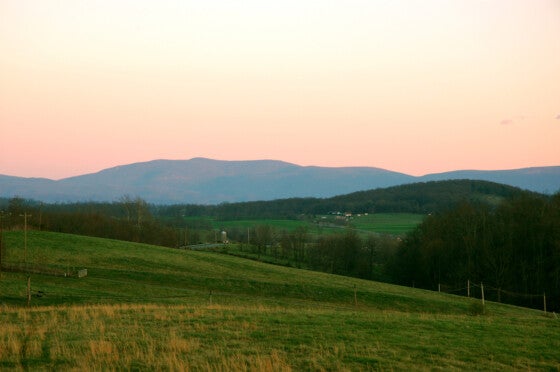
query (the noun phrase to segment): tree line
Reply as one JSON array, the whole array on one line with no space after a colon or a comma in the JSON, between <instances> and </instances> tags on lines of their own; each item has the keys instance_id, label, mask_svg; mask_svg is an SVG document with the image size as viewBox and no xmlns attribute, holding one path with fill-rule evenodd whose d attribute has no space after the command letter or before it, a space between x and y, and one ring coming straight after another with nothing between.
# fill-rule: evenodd
<instances>
[{"instance_id":1,"label":"tree line","mask_svg":"<svg viewBox=\"0 0 560 372\"><path fill-rule=\"evenodd\" d=\"M291 230L279 229L266 224L261 224L248 229L236 229L228 230L228 236L238 242L241 252L250 253L252 258L260 260L272 260L271 262L335 274L373 280L390 281L390 275L386 270L388 262L395 253L399 243L399 238L390 235L370 234L366 236L358 234L355 230L348 228L342 229L341 232L315 236L310 233L307 227L301 226ZM239 254L230 251L228 253Z\"/></svg>"},{"instance_id":2,"label":"tree line","mask_svg":"<svg viewBox=\"0 0 560 372\"><path fill-rule=\"evenodd\" d=\"M551 301L549 308L560 308L560 192L550 197L527 194L517 195L494 207L479 203L465 202L451 209L431 215L404 239L391 263L390 270L396 282L436 290L441 283L452 289L465 287L466 283L484 283L486 288L493 288L486 294L490 299L528 306L543 306L542 298L545 293Z\"/></svg>"},{"instance_id":3,"label":"tree line","mask_svg":"<svg viewBox=\"0 0 560 372\"><path fill-rule=\"evenodd\" d=\"M435 290L442 288L457 294L467 295L467 283L479 285L484 282L486 299L524 306L542 308L543 298L547 298L547 309L560 310L560 193L550 196L528 193L517 193L494 204L485 203L479 200L465 200L438 212L428 215L421 224L402 239L393 236L375 235L361 236L356 231L348 229L336 234L323 235L312 239L304 227L290 232L277 232L269 226L257 226L250 231L251 238L249 248L254 253L283 259L305 268L336 274L383 281Z\"/></svg>"},{"instance_id":4,"label":"tree line","mask_svg":"<svg viewBox=\"0 0 560 372\"><path fill-rule=\"evenodd\" d=\"M262 219L296 219L303 215L313 215L326 214L332 211L356 213L415 213L424 214L437 212L457 203L462 200L478 201L487 204L493 204L517 194L529 192L510 186L486 181L468 180L441 181L423 182L357 192L328 198L292 198L267 201L253 201L212 205L181 204L169 205L161 205L145 204L153 217L168 224L183 226L184 217L210 217L216 220ZM122 204L130 204L126 199L139 200L128 195L114 202L84 202L78 203L44 204L36 201L19 199L28 207L41 208L45 211L67 211L89 213L93 210L104 215L124 217L127 210ZM5 209L10 199L0 199L0 209Z\"/></svg>"},{"instance_id":5,"label":"tree line","mask_svg":"<svg viewBox=\"0 0 560 372\"><path fill-rule=\"evenodd\" d=\"M536 194L514 187L486 181L472 180L449 180L441 181L423 182L403 185L380 189L361 191L329 198L292 198L267 201L255 201L232 203L223 203L216 205L174 205L160 206L157 213L161 216L209 216L219 220L258 219L295 219L302 215L318 215L336 211L355 213L408 213L427 214L447 209L450 205L454 205L463 200L477 201L486 204L495 204L502 200L518 194Z\"/></svg>"},{"instance_id":6,"label":"tree line","mask_svg":"<svg viewBox=\"0 0 560 372\"><path fill-rule=\"evenodd\" d=\"M153 217L150 206L143 199L124 196L119 201L112 203L92 203L46 204L17 197L3 200L0 210L2 214L1 223L1 229L22 229L24 224L23 216L27 215L27 221L28 228L33 229L74 234L145 243L171 247L177 246L178 237L175 229L162 223Z\"/></svg>"}]
</instances>

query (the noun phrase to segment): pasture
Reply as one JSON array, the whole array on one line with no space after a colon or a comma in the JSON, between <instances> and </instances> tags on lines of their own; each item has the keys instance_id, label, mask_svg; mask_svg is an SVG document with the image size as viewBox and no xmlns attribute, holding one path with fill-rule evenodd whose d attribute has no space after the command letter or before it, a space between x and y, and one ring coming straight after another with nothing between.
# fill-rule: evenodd
<instances>
[{"instance_id":1,"label":"pasture","mask_svg":"<svg viewBox=\"0 0 560 372\"><path fill-rule=\"evenodd\" d=\"M396 235L403 235L412 230L419 224L421 223L425 216L420 214L400 213L380 213L376 214L360 215L353 216L350 222L350 226L360 231L372 232L376 233Z\"/></svg>"},{"instance_id":2,"label":"pasture","mask_svg":"<svg viewBox=\"0 0 560 372\"><path fill-rule=\"evenodd\" d=\"M51 369L220 370L288 371L293 370L431 370L435 369L488 370L559 370L560 321L539 311L487 302L485 316L477 311L480 300L309 271L269 265L213 252L189 251L72 235L32 231L28 233L27 251L24 246L24 233L4 232L4 263L21 263L25 259L30 267L72 272L79 268L88 268L88 276L83 278L58 276L38 273L2 272L0 282L0 369L41 370ZM31 307L26 306L27 275L31 278Z\"/></svg>"},{"instance_id":3,"label":"pasture","mask_svg":"<svg viewBox=\"0 0 560 372\"><path fill-rule=\"evenodd\" d=\"M397 235L403 235L412 230L419 224L420 224L425 216L420 214L402 213L379 213L377 214L355 214L349 217L329 215L317 215L314 219L288 220L263 219L259 220L241 220L223 221L213 220L212 224L215 229L246 229L261 225L268 225L278 230L292 231L300 227L307 228L310 234L317 235L339 232L341 228L347 227L355 229L361 233L373 233Z\"/></svg>"}]
</instances>

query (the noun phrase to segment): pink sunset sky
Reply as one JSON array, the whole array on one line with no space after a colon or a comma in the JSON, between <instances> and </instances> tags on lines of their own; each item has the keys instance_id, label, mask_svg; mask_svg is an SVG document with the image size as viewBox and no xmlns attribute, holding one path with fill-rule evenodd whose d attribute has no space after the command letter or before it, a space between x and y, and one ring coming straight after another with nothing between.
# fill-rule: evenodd
<instances>
[{"instance_id":1,"label":"pink sunset sky","mask_svg":"<svg viewBox=\"0 0 560 372\"><path fill-rule=\"evenodd\" d=\"M113 166L156 159L187 159L199 156L225 160L275 159L303 165L336 166L373 166L415 175L459 169L500 169L560 165L560 1L556 0L355 0L333 1L289 0L278 1L100 0L1 0L0 11L0 174L57 179L96 171Z\"/></svg>"}]
</instances>

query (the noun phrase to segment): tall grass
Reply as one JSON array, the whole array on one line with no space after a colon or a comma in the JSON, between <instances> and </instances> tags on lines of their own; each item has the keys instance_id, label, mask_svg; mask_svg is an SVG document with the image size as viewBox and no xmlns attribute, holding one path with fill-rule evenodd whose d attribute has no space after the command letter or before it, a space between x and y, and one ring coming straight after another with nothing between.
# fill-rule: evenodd
<instances>
[{"instance_id":1,"label":"tall grass","mask_svg":"<svg viewBox=\"0 0 560 372\"><path fill-rule=\"evenodd\" d=\"M26 273L3 273L0 282L0 369L27 370L225 370L231 371L348 370L560 370L560 321L536 311L488 302L485 316L472 316L472 304L479 300L307 271L274 266L213 253L182 251L144 245L50 233L31 232L28 239L30 258L35 263L38 252L45 252L39 261L45 265L88 267L88 276L81 279L32 274L32 292L43 291L42 297L33 297L30 309L26 307ZM22 236L18 231L5 234L9 260L21 260Z\"/></svg>"},{"instance_id":2,"label":"tall grass","mask_svg":"<svg viewBox=\"0 0 560 372\"><path fill-rule=\"evenodd\" d=\"M181 305L129 304L125 305L58 306L29 309L4 307L0 317L3 331L0 337L0 368L27 369L90 369L94 365L96 369L189 370L300 370L433 369L496 370L559 369L560 365L557 352L560 346L558 321L533 314L516 317L482 317L389 311L375 311L312 307L294 309L289 307L256 305L209 305L199 306Z\"/></svg>"}]
</instances>

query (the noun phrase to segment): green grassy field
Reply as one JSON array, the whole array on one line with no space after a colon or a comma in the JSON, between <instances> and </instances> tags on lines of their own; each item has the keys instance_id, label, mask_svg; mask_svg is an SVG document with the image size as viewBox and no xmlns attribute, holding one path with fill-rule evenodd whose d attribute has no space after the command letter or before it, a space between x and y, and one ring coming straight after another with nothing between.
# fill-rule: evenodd
<instances>
[{"instance_id":1,"label":"green grassy field","mask_svg":"<svg viewBox=\"0 0 560 372\"><path fill-rule=\"evenodd\" d=\"M450 295L265 264L210 252L185 251L109 240L43 232L29 232L27 255L29 266L61 271L88 268L88 276L84 278L31 274L31 308L26 307L27 273L3 272L0 281L0 369L41 370L49 369L222 370L286 371L295 370L560 370L560 320L537 311L487 302L486 315L476 315L480 301ZM23 262L23 232L4 233L6 249L4 263Z\"/></svg>"},{"instance_id":2,"label":"green grassy field","mask_svg":"<svg viewBox=\"0 0 560 372\"><path fill-rule=\"evenodd\" d=\"M419 224L420 224L425 216L420 214L400 213L380 213L378 214L372 214L356 216L355 215L351 221L351 225L358 230L372 232L397 235L402 235L414 229Z\"/></svg>"},{"instance_id":3,"label":"green grassy field","mask_svg":"<svg viewBox=\"0 0 560 372\"><path fill-rule=\"evenodd\" d=\"M348 221L348 226L361 232L370 233L377 233L397 235L403 235L410 231L420 224L425 216L420 214L400 213L378 213L380 214L356 215L352 216ZM214 229L221 229L236 228L245 229L261 225L269 225L279 230L292 231L299 227L306 227L311 234L325 234L339 232L341 228L345 226L344 224L336 225L334 223L336 217L328 215L323 216L317 216L317 222L302 220L245 220L223 221L212 221Z\"/></svg>"},{"instance_id":4,"label":"green grassy field","mask_svg":"<svg viewBox=\"0 0 560 372\"><path fill-rule=\"evenodd\" d=\"M295 229L299 227L309 227L310 223L306 221L292 220L280 220L264 219L262 220L243 220L221 221L214 221L213 224L215 228L243 228L241 229L251 228L260 225L269 225L281 230L285 230L290 231Z\"/></svg>"}]
</instances>

